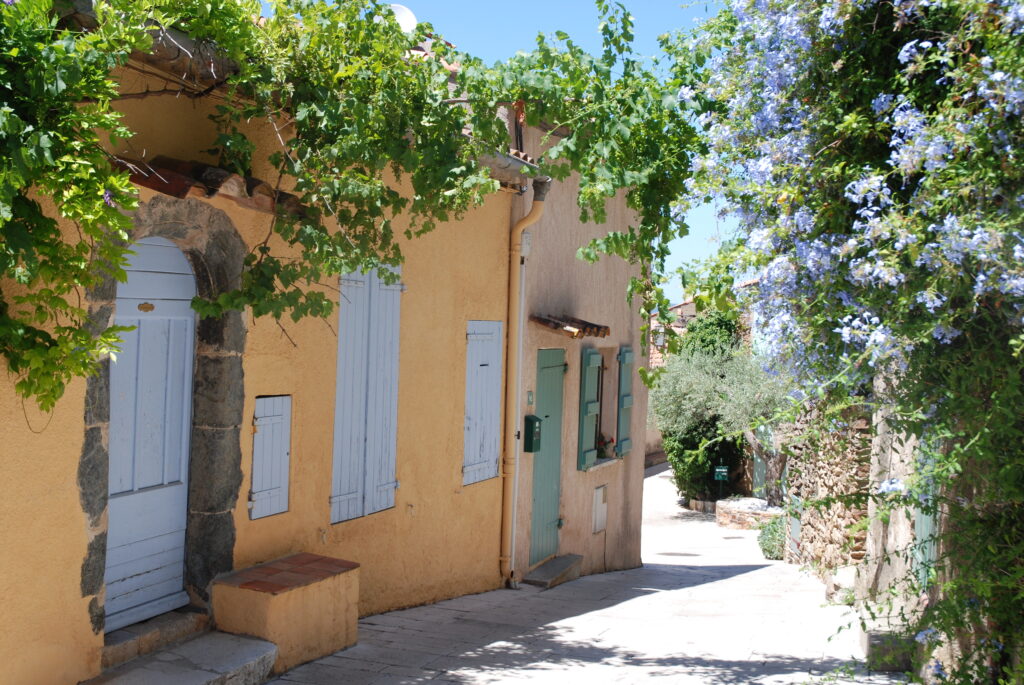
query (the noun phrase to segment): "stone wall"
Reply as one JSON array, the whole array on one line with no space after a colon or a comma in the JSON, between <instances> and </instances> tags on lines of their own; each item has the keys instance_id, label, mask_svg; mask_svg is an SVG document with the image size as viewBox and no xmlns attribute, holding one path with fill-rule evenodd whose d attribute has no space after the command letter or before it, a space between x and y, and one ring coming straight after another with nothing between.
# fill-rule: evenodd
<instances>
[{"instance_id":1,"label":"stone wall","mask_svg":"<svg viewBox=\"0 0 1024 685\"><path fill-rule=\"evenodd\" d=\"M864 560L866 550L866 530L853 528L868 515L865 507L848 507L838 502L825 503L819 508L811 504L836 496L862 492L869 478L871 445L869 425L864 418L839 423L830 431L810 429L814 417L808 416L796 425L787 427L782 433L783 448L787 455L787 498L790 505L797 504L800 508L800 527L798 539L786 546L785 560L791 563L808 564L824 577L830 576L836 569Z\"/></svg>"},{"instance_id":2,"label":"stone wall","mask_svg":"<svg viewBox=\"0 0 1024 685\"><path fill-rule=\"evenodd\" d=\"M755 530L784 513L781 508L768 506L764 500L756 498L730 498L732 499L719 500L715 509L717 526L733 529Z\"/></svg>"}]
</instances>

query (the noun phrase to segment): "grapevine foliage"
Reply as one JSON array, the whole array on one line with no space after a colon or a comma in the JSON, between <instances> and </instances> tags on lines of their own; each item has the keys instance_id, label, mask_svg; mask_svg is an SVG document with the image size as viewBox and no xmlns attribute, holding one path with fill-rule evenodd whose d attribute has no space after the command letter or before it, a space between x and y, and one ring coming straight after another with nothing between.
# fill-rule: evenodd
<instances>
[{"instance_id":1,"label":"grapevine foliage","mask_svg":"<svg viewBox=\"0 0 1024 685\"><path fill-rule=\"evenodd\" d=\"M667 309L659 288L668 241L686 228L669 210L689 172L689 150L697 145L696 129L675 97L676 86L656 77L653 66L632 53L632 19L622 6L599 0L604 51L590 56L564 34L538 38L537 48L490 67L450 47L425 23L404 34L386 5L374 0L275 0L271 17L256 22L261 6L253 0L96 0L95 26L85 30L66 19L71 5L63 0L5 0L0 6L0 213L0 350L21 394L50 409L74 377L91 373L97 360L116 347L118 330L94 330L87 317L84 293L109 276L124 278L131 212L138 194L111 154L108 142L131 136L117 112L117 70L168 28L182 30L208 53L237 65L217 88L224 99L214 116L220 133L209 143L224 167L239 174L269 164L280 177L274 181L298 195L303 211L280 212L272 229L287 247L269 239L252 247L240 288L193 304L201 316L218 316L231 309L276 317L328 316L334 306L327 289L340 273L401 263L401 238L413 238L463 214L499 188L481 158L508 148L508 126L500 110L518 105L530 125L543 123L564 134L539 157L539 173L560 178L580 174L579 203L583 220L604 221L604 202L623 191L636 214L636 223L583 247L584 258L613 253L640 265L641 276L630 285L647 312ZM277 135L267 160L252 159L267 142L250 139L254 120ZM416 48L433 37L429 54Z\"/></svg>"}]
</instances>

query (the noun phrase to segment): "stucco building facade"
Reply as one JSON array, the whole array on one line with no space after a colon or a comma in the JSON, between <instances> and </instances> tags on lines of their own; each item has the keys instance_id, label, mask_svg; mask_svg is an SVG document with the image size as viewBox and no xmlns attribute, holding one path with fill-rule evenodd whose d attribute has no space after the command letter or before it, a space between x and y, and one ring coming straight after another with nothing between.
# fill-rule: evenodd
<instances>
[{"instance_id":1,"label":"stucco building facade","mask_svg":"<svg viewBox=\"0 0 1024 685\"><path fill-rule=\"evenodd\" d=\"M499 192L461 218L405 244L399 285L388 285L374 275L353 274L323 288L341 305L331 318L282 323L236 311L214 320L198 320L186 307L192 293L209 297L237 286L246 253L266 237L273 207L250 188L203 182L214 161L206 151L214 137L213 100L157 97L117 102L136 136L116 153L135 158L144 150L154 175L137 174L141 202L134 214L136 251L126 284L111 282L83 296L97 325L134 325L117 360L105 360L94 377L74 381L51 414L44 416L14 394L14 377L0 378L0 479L9 487L0 509L8 533L0 560L0 619L9 628L0 641L6 679L23 684L76 682L99 674L106 632L184 604L209 614L212 583L225 574L302 551L359 563L358 613L362 615L502 587L553 555L580 553L583 573L638 566L646 395L637 375L640 318L624 297L631 268L611 258L591 266L575 259L575 250L590 238L629 221L622 197L612 202L605 227L579 223L572 180L554 185L532 233L522 309L510 289L510 233L535 200L531 193ZM543 434L558 444L555 546L531 557L533 461L521 448L521 418L535 412L539 350L562 351L561 428ZM637 447L580 468L580 367L588 349L600 354L602 385L597 435L633 435ZM519 416L510 405L510 311L573 316L607 326L610 336L573 339L531 322L523 325ZM159 89L165 82L150 69L119 74L125 93ZM529 184L508 155L497 155L511 191ZM126 446L155 440L164 459L155 468ZM253 178L271 178L264 149L256 150ZM153 517L156 533L132 533L136 524ZM173 505L144 499L157 492L175 493ZM542 133L528 130L526 148L539 149ZM253 123L252 140L277 140ZM150 538L163 540L154 554L142 549Z\"/></svg>"}]
</instances>

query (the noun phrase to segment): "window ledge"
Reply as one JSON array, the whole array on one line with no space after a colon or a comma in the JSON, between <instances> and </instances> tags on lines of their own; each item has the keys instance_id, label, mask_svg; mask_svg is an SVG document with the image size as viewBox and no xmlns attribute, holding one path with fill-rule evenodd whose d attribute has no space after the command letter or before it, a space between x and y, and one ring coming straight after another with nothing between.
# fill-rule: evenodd
<instances>
[{"instance_id":1,"label":"window ledge","mask_svg":"<svg viewBox=\"0 0 1024 685\"><path fill-rule=\"evenodd\" d=\"M592 465L581 471L588 472L595 471L613 464L619 463L623 461L623 457L607 457L609 458L599 459Z\"/></svg>"}]
</instances>

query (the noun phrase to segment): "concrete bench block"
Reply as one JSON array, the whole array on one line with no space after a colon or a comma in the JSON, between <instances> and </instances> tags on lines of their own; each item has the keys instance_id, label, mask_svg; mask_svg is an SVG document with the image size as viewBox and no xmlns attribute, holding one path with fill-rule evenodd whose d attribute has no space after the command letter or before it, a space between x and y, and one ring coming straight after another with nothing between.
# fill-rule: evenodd
<instances>
[{"instance_id":1,"label":"concrete bench block","mask_svg":"<svg viewBox=\"0 0 1024 685\"><path fill-rule=\"evenodd\" d=\"M297 665L353 645L357 640L358 605L359 595L357 563L313 554L301 553L236 572L215 580L212 591L213 618L220 631L254 636L275 643L279 650L272 671L280 673Z\"/></svg>"}]
</instances>

